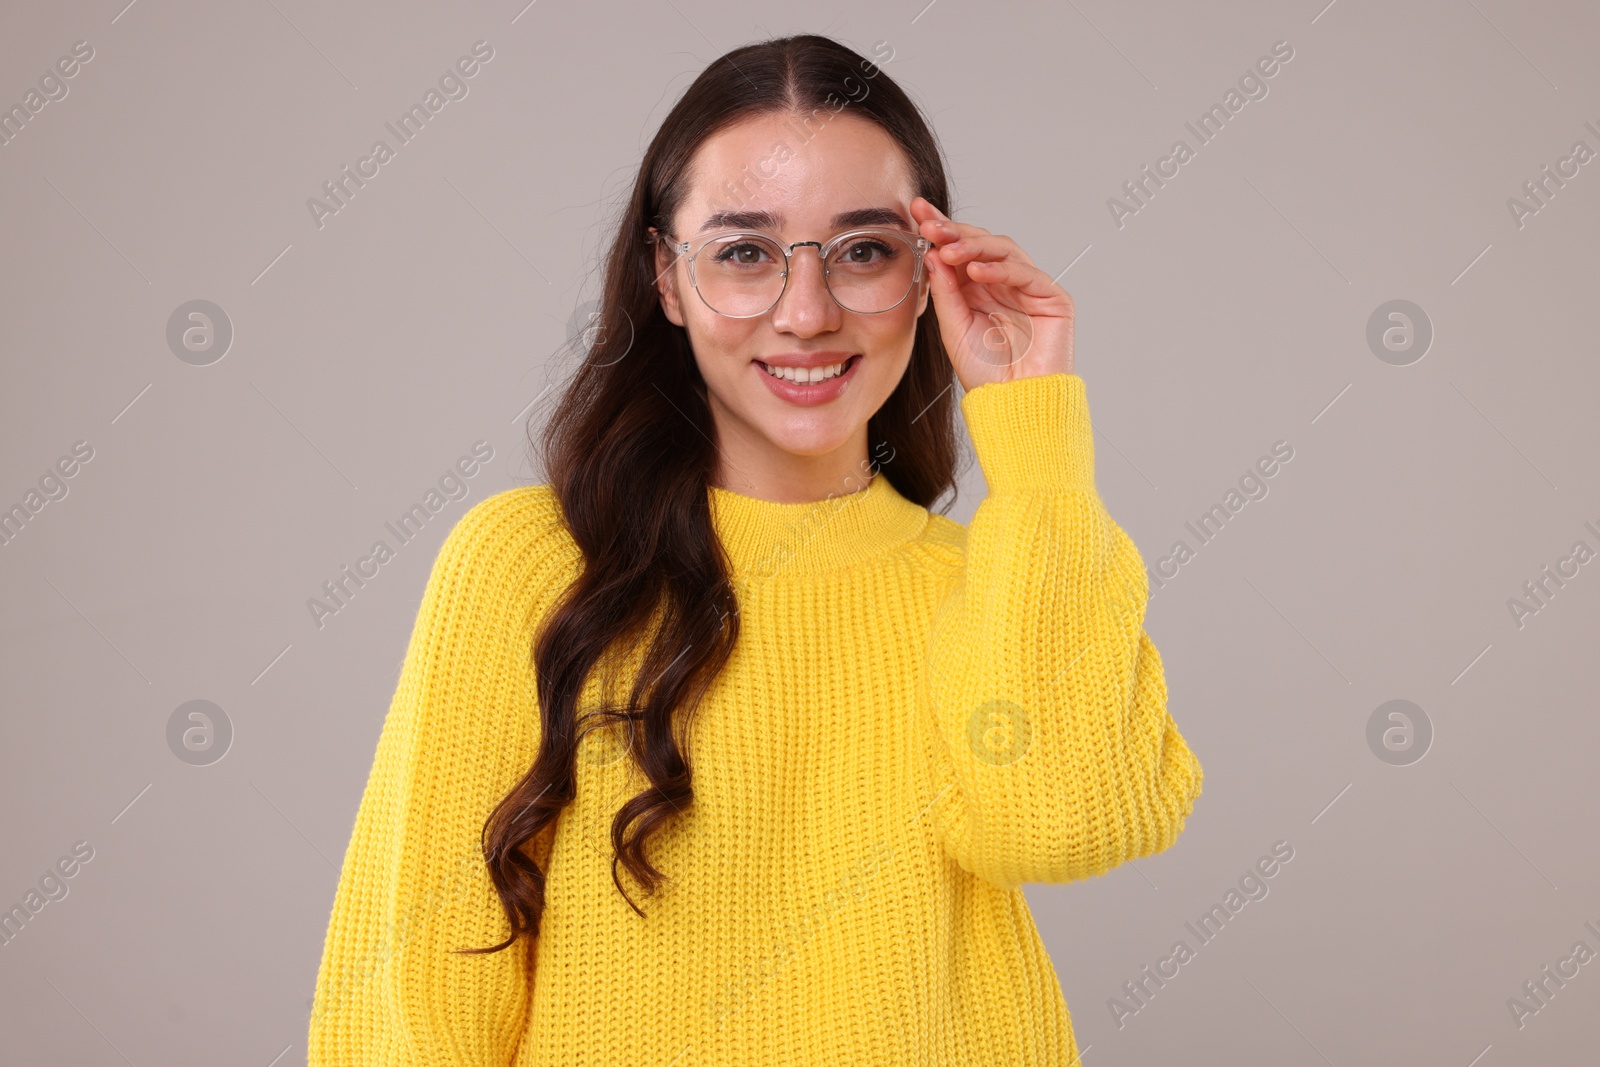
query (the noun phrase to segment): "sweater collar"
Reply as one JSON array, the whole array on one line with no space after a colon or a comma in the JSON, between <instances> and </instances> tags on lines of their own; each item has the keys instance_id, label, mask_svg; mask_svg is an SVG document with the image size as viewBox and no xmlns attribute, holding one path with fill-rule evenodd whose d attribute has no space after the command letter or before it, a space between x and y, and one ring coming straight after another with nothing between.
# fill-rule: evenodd
<instances>
[{"instance_id":1,"label":"sweater collar","mask_svg":"<svg viewBox=\"0 0 1600 1067\"><path fill-rule=\"evenodd\" d=\"M715 486L707 486L713 523L736 575L761 579L813 577L848 568L885 553L919 535L929 518L926 509L904 498L881 472L875 472L866 488L812 502L782 503L757 498Z\"/></svg>"}]
</instances>

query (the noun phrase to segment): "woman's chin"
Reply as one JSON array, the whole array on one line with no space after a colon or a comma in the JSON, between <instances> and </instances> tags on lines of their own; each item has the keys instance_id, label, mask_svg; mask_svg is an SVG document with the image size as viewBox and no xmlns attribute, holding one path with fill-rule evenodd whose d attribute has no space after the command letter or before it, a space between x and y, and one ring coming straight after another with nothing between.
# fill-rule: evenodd
<instances>
[{"instance_id":1,"label":"woman's chin","mask_svg":"<svg viewBox=\"0 0 1600 1067\"><path fill-rule=\"evenodd\" d=\"M807 459L826 456L834 453L848 444L852 435L846 430L835 433L813 434L787 434L782 432L768 433L768 439L777 450L800 459Z\"/></svg>"}]
</instances>

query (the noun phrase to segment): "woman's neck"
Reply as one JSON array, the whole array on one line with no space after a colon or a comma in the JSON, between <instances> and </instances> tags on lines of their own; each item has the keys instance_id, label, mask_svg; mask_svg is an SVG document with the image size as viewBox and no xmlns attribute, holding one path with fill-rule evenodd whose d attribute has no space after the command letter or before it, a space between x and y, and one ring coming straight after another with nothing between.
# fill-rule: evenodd
<instances>
[{"instance_id":1,"label":"woman's neck","mask_svg":"<svg viewBox=\"0 0 1600 1067\"><path fill-rule=\"evenodd\" d=\"M778 503L808 503L861 491L867 487L879 465L868 459L867 426L862 424L849 441L825 453L805 455L787 451L765 437L744 429L727 432L718 427L718 462L711 479L711 485L745 496Z\"/></svg>"}]
</instances>

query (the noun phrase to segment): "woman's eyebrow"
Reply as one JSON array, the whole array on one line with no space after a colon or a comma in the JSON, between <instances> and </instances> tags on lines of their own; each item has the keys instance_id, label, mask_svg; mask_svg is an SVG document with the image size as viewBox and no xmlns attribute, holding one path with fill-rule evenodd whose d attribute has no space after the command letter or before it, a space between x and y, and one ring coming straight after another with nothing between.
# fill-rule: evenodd
<instances>
[{"instance_id":1,"label":"woman's eyebrow","mask_svg":"<svg viewBox=\"0 0 1600 1067\"><path fill-rule=\"evenodd\" d=\"M774 230L780 229L784 223L782 215L766 210L732 210L715 212L699 227L701 232L730 228ZM871 207L842 212L833 217L832 224L835 229L851 228L865 226L889 225L905 229L912 228L900 211L885 207Z\"/></svg>"}]
</instances>

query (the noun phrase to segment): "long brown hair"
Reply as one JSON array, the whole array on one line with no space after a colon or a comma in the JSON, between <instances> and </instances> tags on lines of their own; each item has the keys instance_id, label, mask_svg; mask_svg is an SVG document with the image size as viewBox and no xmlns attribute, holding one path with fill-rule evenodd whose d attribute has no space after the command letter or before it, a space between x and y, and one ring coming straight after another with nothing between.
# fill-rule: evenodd
<instances>
[{"instance_id":1,"label":"long brown hair","mask_svg":"<svg viewBox=\"0 0 1600 1067\"><path fill-rule=\"evenodd\" d=\"M790 113L809 139L844 107L882 127L904 150L918 193L948 214L947 183L938 144L916 105L875 63L830 38L805 33L742 46L713 61L682 94L649 144L605 262L598 319L585 337L583 358L536 443L569 532L583 554L583 570L542 622L532 650L543 731L534 764L485 821L483 853L512 930L506 942L463 952L495 952L538 935L547 875L526 851L574 797L577 745L588 730L625 722L631 757L650 785L619 808L611 824L613 882L638 914L644 914L621 884L619 863L651 894L664 876L646 857L646 839L693 800L687 738L696 703L732 654L739 628L737 601L724 551L713 527L707 489L715 468L714 423L687 334L661 311L649 226L668 231L685 193L683 176L702 141L739 120L762 113ZM931 305L918 320L910 363L897 388L868 422L869 450L900 495L927 508L954 487L958 449L954 426L954 377ZM577 714L585 682L616 646L635 650L644 634L650 634L625 704Z\"/></svg>"}]
</instances>

